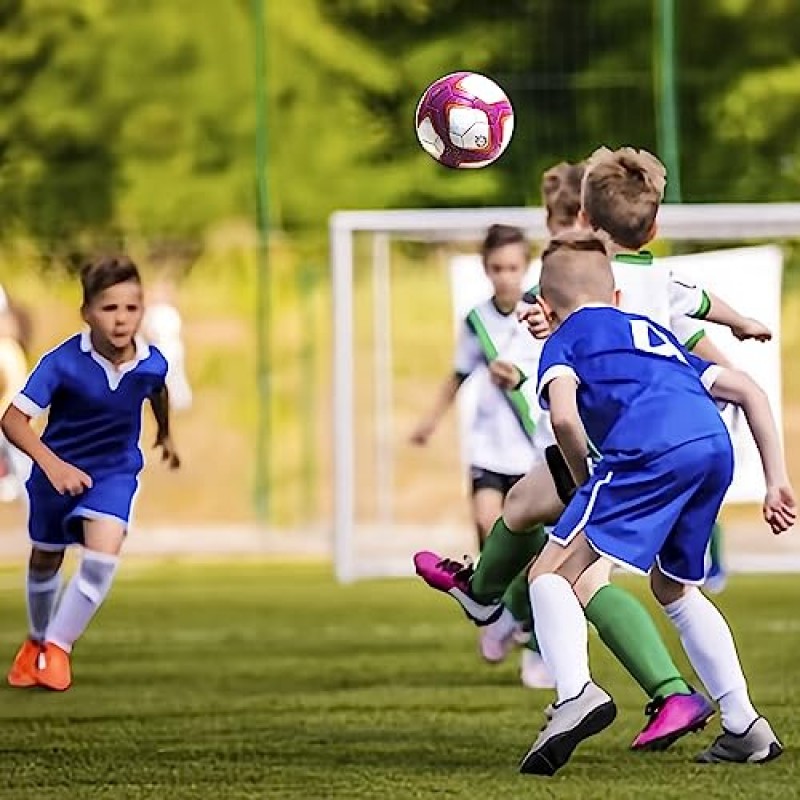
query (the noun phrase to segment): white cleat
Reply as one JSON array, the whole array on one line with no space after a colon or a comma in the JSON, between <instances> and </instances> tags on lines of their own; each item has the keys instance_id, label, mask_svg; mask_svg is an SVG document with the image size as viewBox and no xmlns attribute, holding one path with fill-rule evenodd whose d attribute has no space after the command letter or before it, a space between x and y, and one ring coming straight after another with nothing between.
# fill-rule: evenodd
<instances>
[{"instance_id":1,"label":"white cleat","mask_svg":"<svg viewBox=\"0 0 800 800\"><path fill-rule=\"evenodd\" d=\"M611 697L594 683L588 682L578 695L560 704L554 704L546 710L547 723L528 752L523 758L519 768L521 773L552 776L568 762L575 748L584 740L599 733L611 724L616 717L617 709Z\"/></svg>"}]
</instances>

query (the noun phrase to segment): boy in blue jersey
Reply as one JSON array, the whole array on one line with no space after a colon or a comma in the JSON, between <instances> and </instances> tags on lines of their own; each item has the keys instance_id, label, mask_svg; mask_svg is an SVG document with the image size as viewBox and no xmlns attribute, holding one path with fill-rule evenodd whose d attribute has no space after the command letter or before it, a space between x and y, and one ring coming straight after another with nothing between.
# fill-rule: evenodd
<instances>
[{"instance_id":1,"label":"boy in blue jersey","mask_svg":"<svg viewBox=\"0 0 800 800\"><path fill-rule=\"evenodd\" d=\"M716 515L733 476L733 454L730 439L712 397L742 406L761 456L767 488L763 511L765 520L776 534L787 530L795 521L796 502L788 479L775 424L764 392L746 374L714 365L688 353L671 333L645 317L617 311L613 276L603 242L589 233L554 239L543 258L540 302L554 331L545 346L540 363L538 390L543 407L549 409L556 439L578 489L531 570L530 598L541 652L556 681L557 701L548 711L548 723L519 766L523 773L552 775L567 762L576 745L610 725L617 712L611 697L591 680L588 663L586 619L572 587L601 556L635 572L650 573L653 593L678 631L689 661L721 711L723 732L698 761L764 762L780 755L783 748L766 720L754 710L728 625L710 601L695 588L703 582L705 552ZM593 474L589 476L587 440L604 454Z\"/></svg>"},{"instance_id":2,"label":"boy in blue jersey","mask_svg":"<svg viewBox=\"0 0 800 800\"><path fill-rule=\"evenodd\" d=\"M126 534L143 459L139 444L143 401L151 402L158 428L156 444L172 469L180 465L170 435L165 378L168 367L162 354L137 336L143 312L142 285L136 265L125 257L109 257L87 265L81 272L83 295L82 316L89 329L69 339L42 357L22 390L3 415L0 426L7 439L32 459L34 468L26 485L29 498L29 532L32 543L27 579L29 636L18 652L7 678L14 687L38 686L62 692L71 686L71 650L110 591ZM60 572L66 547L75 543L83 547L81 564L55 607L61 581ZM29 423L49 409L48 423L40 439Z\"/></svg>"}]
</instances>

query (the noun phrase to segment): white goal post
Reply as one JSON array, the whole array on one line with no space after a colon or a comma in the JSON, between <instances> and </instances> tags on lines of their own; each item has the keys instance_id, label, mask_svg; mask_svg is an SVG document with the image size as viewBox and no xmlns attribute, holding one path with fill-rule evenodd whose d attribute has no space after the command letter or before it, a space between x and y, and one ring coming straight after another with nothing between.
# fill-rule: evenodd
<instances>
[{"instance_id":1,"label":"white goal post","mask_svg":"<svg viewBox=\"0 0 800 800\"><path fill-rule=\"evenodd\" d=\"M409 569L363 567L356 562L354 551L356 527L355 415L354 280L354 239L357 234L372 235L373 368L375 377L372 439L378 448L385 447L391 431L392 368L391 363L390 243L393 238L423 242L479 241L490 225L500 222L521 227L534 242L547 239L544 208L501 208L368 211L339 211L330 218L330 248L333 310L333 526L335 575L340 582L349 582L361 577L408 573ZM672 242L763 241L800 238L800 203L768 204L700 204L664 205L659 214L659 238ZM376 528L391 526L391 460L377 458L374 478L376 489Z\"/></svg>"}]
</instances>

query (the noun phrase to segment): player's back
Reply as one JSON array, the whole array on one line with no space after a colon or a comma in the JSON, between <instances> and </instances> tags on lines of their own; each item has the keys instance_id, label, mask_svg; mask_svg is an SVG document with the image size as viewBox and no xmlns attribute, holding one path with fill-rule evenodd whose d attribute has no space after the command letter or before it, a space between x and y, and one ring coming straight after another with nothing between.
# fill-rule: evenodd
<instances>
[{"instance_id":1,"label":"player's back","mask_svg":"<svg viewBox=\"0 0 800 800\"><path fill-rule=\"evenodd\" d=\"M623 312L609 306L587 306L572 313L547 342L540 367L540 385L545 386L554 375L574 372L579 382L577 397L581 417L591 440L604 456L634 462L643 461L694 440L727 433L717 409L701 380L710 377L716 368L684 351L673 335L647 317Z\"/></svg>"},{"instance_id":2,"label":"player's back","mask_svg":"<svg viewBox=\"0 0 800 800\"><path fill-rule=\"evenodd\" d=\"M620 308L627 312L643 315L666 327L670 327L670 274L668 268L662 264L654 263L649 254L618 254L612 262L612 267L616 287L620 292Z\"/></svg>"}]
</instances>

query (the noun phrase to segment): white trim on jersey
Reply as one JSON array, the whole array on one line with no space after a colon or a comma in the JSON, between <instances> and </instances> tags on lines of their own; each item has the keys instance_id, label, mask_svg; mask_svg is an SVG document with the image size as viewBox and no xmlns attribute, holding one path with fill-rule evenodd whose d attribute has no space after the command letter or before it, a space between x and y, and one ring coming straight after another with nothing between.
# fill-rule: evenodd
<instances>
[{"instance_id":1,"label":"white trim on jersey","mask_svg":"<svg viewBox=\"0 0 800 800\"><path fill-rule=\"evenodd\" d=\"M681 584L697 587L701 587L705 582L705 577L699 580L695 581L680 577L665 570L661 564L660 555L656 555L655 561L658 569L662 574L674 581Z\"/></svg>"},{"instance_id":2,"label":"white trim on jersey","mask_svg":"<svg viewBox=\"0 0 800 800\"><path fill-rule=\"evenodd\" d=\"M605 477L597 481L592 488L590 496L583 514L576 525L565 538L554 538L555 541L566 547L575 537L579 533L583 530L588 522L598 497L600 488L608 485L611 481L614 475L613 471L609 471Z\"/></svg>"},{"instance_id":3,"label":"white trim on jersey","mask_svg":"<svg viewBox=\"0 0 800 800\"><path fill-rule=\"evenodd\" d=\"M709 392L724 369L722 366L715 364L711 364L702 374L700 378L703 385Z\"/></svg>"},{"instance_id":4,"label":"white trim on jersey","mask_svg":"<svg viewBox=\"0 0 800 800\"><path fill-rule=\"evenodd\" d=\"M545 411L548 408L547 401L541 396L548 384L559 377L572 377L578 385L582 382L571 366L563 364L555 364L548 368L542 376L537 387L537 395L540 399L540 404Z\"/></svg>"},{"instance_id":5,"label":"white trim on jersey","mask_svg":"<svg viewBox=\"0 0 800 800\"><path fill-rule=\"evenodd\" d=\"M45 413L46 409L42 408L31 399L21 392L16 395L11 404L28 417L33 418L39 417Z\"/></svg>"}]
</instances>

